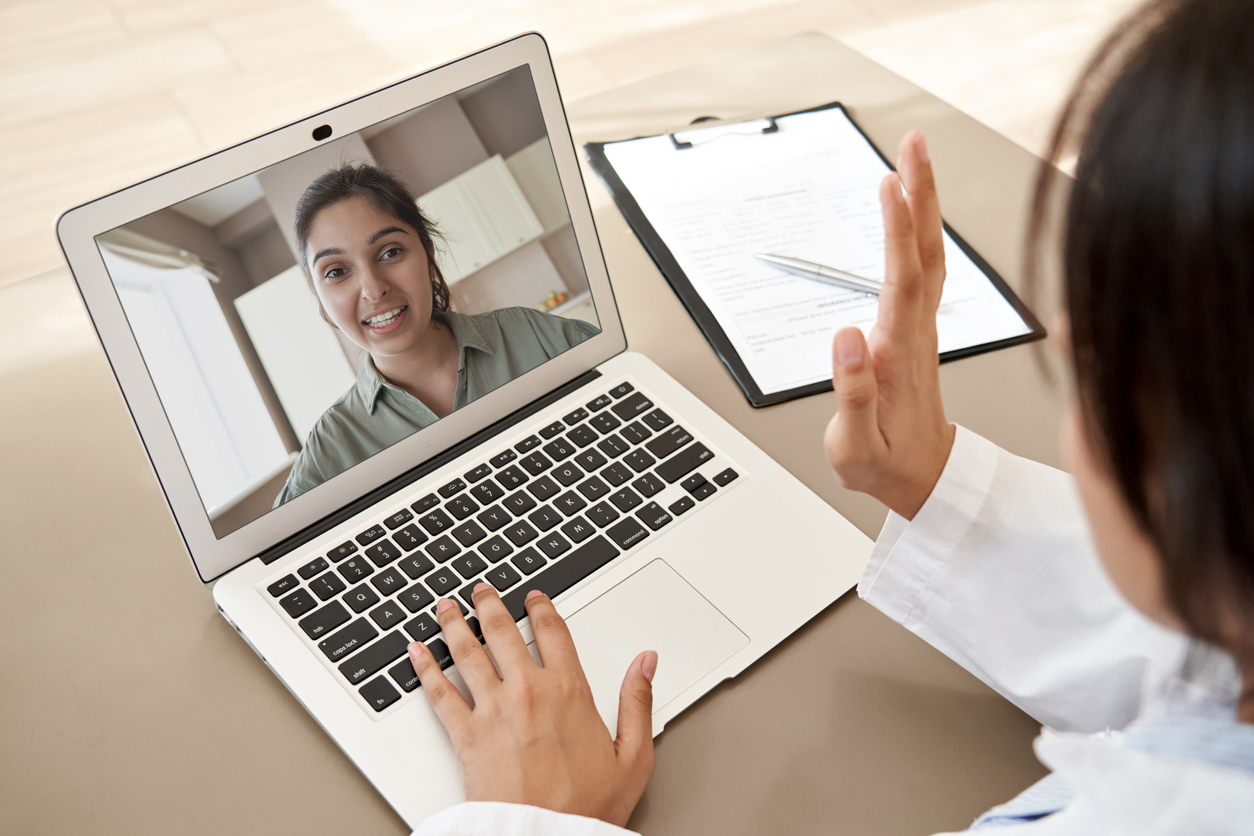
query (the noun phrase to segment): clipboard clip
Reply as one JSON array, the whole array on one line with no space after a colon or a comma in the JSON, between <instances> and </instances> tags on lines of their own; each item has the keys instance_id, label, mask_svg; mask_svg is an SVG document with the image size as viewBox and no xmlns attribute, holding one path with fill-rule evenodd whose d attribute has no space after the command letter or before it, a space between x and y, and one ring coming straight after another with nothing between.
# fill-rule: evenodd
<instances>
[{"instance_id":1,"label":"clipboard clip","mask_svg":"<svg viewBox=\"0 0 1254 836\"><path fill-rule=\"evenodd\" d=\"M690 149L697 145L705 144L727 136L748 136L775 133L779 128L774 117L765 117L759 119L692 128L687 130L671 132L668 135L676 150ZM717 121L712 117L700 117L691 124L697 125L703 122Z\"/></svg>"}]
</instances>

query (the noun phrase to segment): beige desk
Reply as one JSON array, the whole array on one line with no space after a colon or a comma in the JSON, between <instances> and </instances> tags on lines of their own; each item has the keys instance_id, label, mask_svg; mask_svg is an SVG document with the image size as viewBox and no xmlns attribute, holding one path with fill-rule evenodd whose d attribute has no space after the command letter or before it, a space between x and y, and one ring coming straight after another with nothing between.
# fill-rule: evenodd
<instances>
[{"instance_id":1,"label":"beige desk","mask_svg":"<svg viewBox=\"0 0 1254 836\"><path fill-rule=\"evenodd\" d=\"M0 548L3 558L0 586L0 833L399 833L404 825L218 614L191 568L68 274L62 271L0 288ZM672 724L657 742L657 774L632 823L645 834L804 833L917 834L963 827L980 811L1011 796L1043 773L1029 750L1037 725L964 671L850 594L736 680L725 684ZM618 138L680 126L699 115L748 116L843 100L881 148L891 151L908 128L922 128L929 137L946 217L1016 288L1027 197L1036 162L1027 152L837 42L816 35L793 38L569 105L576 141ZM591 174L589 189L631 347L650 356L873 537L885 513L874 501L841 490L825 464L819 438L835 404L830 394L752 411ZM948 365L941 371L950 417L1016 452L1056 464L1057 397L1041 384L1030 349L1021 347Z\"/></svg>"}]
</instances>

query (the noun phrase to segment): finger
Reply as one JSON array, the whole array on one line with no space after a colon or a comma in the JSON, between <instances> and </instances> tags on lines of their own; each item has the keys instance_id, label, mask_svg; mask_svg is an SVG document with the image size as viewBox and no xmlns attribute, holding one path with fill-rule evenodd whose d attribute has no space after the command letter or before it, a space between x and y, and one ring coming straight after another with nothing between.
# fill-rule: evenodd
<instances>
[{"instance_id":1,"label":"finger","mask_svg":"<svg viewBox=\"0 0 1254 836\"><path fill-rule=\"evenodd\" d=\"M461 693L450 683L437 662L425 645L419 642L413 642L408 647L409 658L420 681L423 689L437 716L453 738L457 739L465 725L470 720L472 712Z\"/></svg>"},{"instance_id":2,"label":"finger","mask_svg":"<svg viewBox=\"0 0 1254 836\"><path fill-rule=\"evenodd\" d=\"M901 181L896 173L889 173L881 184L880 194L885 232L886 273L884 286L879 295L878 320L894 343L907 344L913 336L919 319L923 289L923 275L911 216L901 190Z\"/></svg>"},{"instance_id":3,"label":"finger","mask_svg":"<svg viewBox=\"0 0 1254 836\"><path fill-rule=\"evenodd\" d=\"M939 301L944 278L944 248L943 225L935 182L924 136L917 130L903 138L899 149L898 164L899 173L907 191L906 200L916 234L919 257L925 276L925 307L934 307Z\"/></svg>"},{"instance_id":4,"label":"finger","mask_svg":"<svg viewBox=\"0 0 1254 836\"><path fill-rule=\"evenodd\" d=\"M863 333L856 327L847 327L838 332L833 340L833 371L832 384L837 397L838 411L833 423L837 437L827 439L828 454L833 466L838 468L848 453L864 454L883 447L883 438L878 424L877 405L877 383L873 364Z\"/></svg>"},{"instance_id":5,"label":"finger","mask_svg":"<svg viewBox=\"0 0 1254 836\"><path fill-rule=\"evenodd\" d=\"M563 672L577 671L582 678L583 674L574 643L564 619L558 613L550 598L537 590L533 590L526 595L525 604L541 661L545 668Z\"/></svg>"},{"instance_id":6,"label":"finger","mask_svg":"<svg viewBox=\"0 0 1254 836\"><path fill-rule=\"evenodd\" d=\"M534 667L535 663L527 650L521 634L512 616L491 584L483 583L476 586L473 592L475 606L487 645L500 669L502 677L507 677L518 671L523 664Z\"/></svg>"},{"instance_id":7,"label":"finger","mask_svg":"<svg viewBox=\"0 0 1254 836\"><path fill-rule=\"evenodd\" d=\"M477 703L500 685L500 678L491 660L463 617L457 603L449 598L443 598L437 606L437 617L453 659Z\"/></svg>"},{"instance_id":8,"label":"finger","mask_svg":"<svg viewBox=\"0 0 1254 836\"><path fill-rule=\"evenodd\" d=\"M658 655L653 651L645 651L636 657L628 668L620 690L618 711L617 732L615 744L620 761L631 769L644 771L646 776L651 774L653 758L652 709L653 702L652 681L657 669Z\"/></svg>"}]
</instances>

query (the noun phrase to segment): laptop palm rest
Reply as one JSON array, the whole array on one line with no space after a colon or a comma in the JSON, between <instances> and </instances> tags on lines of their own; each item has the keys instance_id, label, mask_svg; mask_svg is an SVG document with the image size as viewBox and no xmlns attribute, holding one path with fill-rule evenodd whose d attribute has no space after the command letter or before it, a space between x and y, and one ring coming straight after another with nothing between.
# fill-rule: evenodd
<instances>
[{"instance_id":1,"label":"laptop palm rest","mask_svg":"<svg viewBox=\"0 0 1254 836\"><path fill-rule=\"evenodd\" d=\"M654 683L654 714L748 644L750 639L662 559L654 560L567 619L596 704L611 733L615 735L620 687L628 667L640 652L653 649L660 656ZM529 649L535 654L534 642Z\"/></svg>"}]
</instances>

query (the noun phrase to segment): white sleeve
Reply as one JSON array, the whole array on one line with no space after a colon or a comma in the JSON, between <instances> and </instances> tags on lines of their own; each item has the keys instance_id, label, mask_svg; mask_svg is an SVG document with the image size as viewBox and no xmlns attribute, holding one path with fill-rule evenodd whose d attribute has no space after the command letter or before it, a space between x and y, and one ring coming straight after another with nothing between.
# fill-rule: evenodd
<instances>
[{"instance_id":1,"label":"white sleeve","mask_svg":"<svg viewBox=\"0 0 1254 836\"><path fill-rule=\"evenodd\" d=\"M1188 639L1148 620L1124 601L1109 581L1095 554L1072 479L1068 474L1010 454L959 426L953 449L939 482L912 522L890 513L860 582L859 595L946 654L1046 726L1059 730L1092 732L1122 728L1142 711L1143 700L1179 669Z\"/></svg>"},{"instance_id":2,"label":"white sleeve","mask_svg":"<svg viewBox=\"0 0 1254 836\"><path fill-rule=\"evenodd\" d=\"M632 832L596 819L562 813L527 805L496 802L465 802L449 808L425 820L412 836L637 836Z\"/></svg>"}]
</instances>

